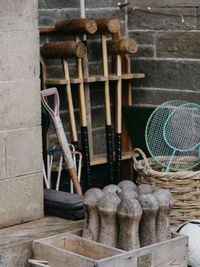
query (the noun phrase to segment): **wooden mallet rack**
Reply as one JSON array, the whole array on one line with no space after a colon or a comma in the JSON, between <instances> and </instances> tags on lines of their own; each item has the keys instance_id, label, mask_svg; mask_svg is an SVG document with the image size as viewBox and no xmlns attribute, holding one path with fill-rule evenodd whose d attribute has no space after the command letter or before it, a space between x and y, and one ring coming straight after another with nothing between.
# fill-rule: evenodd
<instances>
[{"instance_id":1,"label":"wooden mallet rack","mask_svg":"<svg viewBox=\"0 0 200 267\"><path fill-rule=\"evenodd\" d=\"M140 79L145 77L145 73L131 73L130 62L127 54L132 54L137 52L138 46L137 42L134 38L121 39L120 22L117 18L95 19L97 20L85 18L87 19L77 19L60 21L52 28L44 28L40 29L40 34L57 34L72 35L78 43L81 39L82 34L86 34L87 36L97 34L101 36L102 56L103 73L98 75L89 75L87 54L89 51L84 55L85 59L83 64L79 63L83 61L83 59L79 57L77 67L79 70L77 77L71 77L67 79L65 75L62 79L54 77L46 79L46 86L59 85L67 85L70 80L70 84L77 84L84 93L79 98L83 97L86 105L86 124L88 132L89 156L89 165L92 166L106 163L113 160L106 155L109 153L94 155L92 141L91 111L89 93L90 89L88 84L93 83L100 82L104 83L105 95L106 125L111 125L110 110L109 87L109 81L116 81L116 110L115 133L120 134L121 136L122 143L120 142L119 147L115 149L115 153L116 159L119 169L121 169L121 161L126 162L131 158L131 147L129 138L122 119L121 110L122 104L128 105L132 105L132 90L131 79ZM116 68L113 73L108 73L108 55L112 55ZM121 178L121 172L119 170L111 182L118 182ZM130 177L130 171L126 172L123 171L122 176L125 178ZM82 73L82 77L80 74L80 65L83 66ZM120 149L122 145L122 149L117 156L116 151ZM125 170L131 169L128 163L129 169L125 163ZM91 181L86 186L88 189L91 185ZM106 38L111 36L113 40L106 40L109 38ZM84 65L86 61L87 66ZM78 102L82 101L80 98Z\"/></svg>"}]
</instances>

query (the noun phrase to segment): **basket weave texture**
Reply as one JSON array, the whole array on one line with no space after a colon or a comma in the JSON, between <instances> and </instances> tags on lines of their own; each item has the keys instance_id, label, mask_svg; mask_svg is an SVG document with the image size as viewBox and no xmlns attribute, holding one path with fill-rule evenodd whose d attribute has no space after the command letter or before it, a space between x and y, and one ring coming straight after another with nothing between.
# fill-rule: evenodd
<instances>
[{"instance_id":1,"label":"basket weave texture","mask_svg":"<svg viewBox=\"0 0 200 267\"><path fill-rule=\"evenodd\" d=\"M188 220L195 219L200 219L200 170L194 169L188 171L166 172L164 167L156 162L153 158L148 158L148 160L142 150L135 148L133 151L133 156L134 168L138 174L137 183L140 184L142 183L149 184L156 190L161 188L164 189L168 189L172 194L174 200L174 204L171 212L170 219L170 224L173 228ZM165 157L162 158L163 162L165 161ZM142 156L141 160L137 159Z\"/></svg>"}]
</instances>

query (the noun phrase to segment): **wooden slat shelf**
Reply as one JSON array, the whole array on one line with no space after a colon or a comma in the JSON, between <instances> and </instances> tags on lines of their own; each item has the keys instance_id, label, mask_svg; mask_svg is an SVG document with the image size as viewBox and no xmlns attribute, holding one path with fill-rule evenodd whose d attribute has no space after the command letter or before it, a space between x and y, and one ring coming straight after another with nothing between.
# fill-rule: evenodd
<instances>
[{"instance_id":1,"label":"wooden slat shelf","mask_svg":"<svg viewBox=\"0 0 200 267\"><path fill-rule=\"evenodd\" d=\"M82 79L78 78L70 78L70 83L73 84L80 84L82 81Z\"/></svg>"},{"instance_id":2,"label":"wooden slat shelf","mask_svg":"<svg viewBox=\"0 0 200 267\"><path fill-rule=\"evenodd\" d=\"M124 73L126 74L122 74L121 79L122 77L122 80L139 79L140 79L145 77L145 74L143 73ZM113 75L109 75L109 80L114 80L112 81L116 80L119 80L120 78L121 77L115 74L111 74Z\"/></svg>"},{"instance_id":3,"label":"wooden slat shelf","mask_svg":"<svg viewBox=\"0 0 200 267\"><path fill-rule=\"evenodd\" d=\"M111 74L110 76L109 74L109 80L115 81L113 80L119 80L120 78L121 77L115 74Z\"/></svg>"},{"instance_id":4,"label":"wooden slat shelf","mask_svg":"<svg viewBox=\"0 0 200 267\"><path fill-rule=\"evenodd\" d=\"M94 155L90 160L91 167L92 166L99 165L107 163L107 161L106 154L96 154L98 155ZM133 153L131 152L122 152L122 160L125 161L123 160L128 160L132 158ZM52 166L52 171L58 171L59 164L60 163L55 161ZM64 162L63 163L62 169L66 169L66 166Z\"/></svg>"},{"instance_id":5,"label":"wooden slat shelf","mask_svg":"<svg viewBox=\"0 0 200 267\"><path fill-rule=\"evenodd\" d=\"M46 82L47 85L64 85L68 84L68 80L56 78L54 79L47 79ZM80 84L82 81L82 79L78 78L70 78L70 83L73 84Z\"/></svg>"},{"instance_id":6,"label":"wooden slat shelf","mask_svg":"<svg viewBox=\"0 0 200 267\"><path fill-rule=\"evenodd\" d=\"M86 78L84 78L84 82L88 83L97 82L103 82L108 80L108 77L103 76L99 75L95 76L90 76Z\"/></svg>"},{"instance_id":7,"label":"wooden slat shelf","mask_svg":"<svg viewBox=\"0 0 200 267\"><path fill-rule=\"evenodd\" d=\"M84 82L87 83L96 82L96 76L90 76L88 77L83 79Z\"/></svg>"},{"instance_id":8,"label":"wooden slat shelf","mask_svg":"<svg viewBox=\"0 0 200 267\"><path fill-rule=\"evenodd\" d=\"M84 78L83 81L86 83L99 82L103 82L108 80L114 81L119 80L120 76L114 74L112 75L107 76L109 77L101 76L91 76L87 78ZM144 78L145 76L145 74L141 73L129 73L125 74L122 74L122 80L139 79ZM47 85L64 85L68 84L68 81L64 79L60 79L56 78L54 79L47 79L46 82ZM78 84L82 82L82 80L83 79L77 78L70 78L70 83L73 84Z\"/></svg>"},{"instance_id":9,"label":"wooden slat shelf","mask_svg":"<svg viewBox=\"0 0 200 267\"><path fill-rule=\"evenodd\" d=\"M108 80L108 77L102 76L97 76L96 79L97 82L106 81Z\"/></svg>"},{"instance_id":10,"label":"wooden slat shelf","mask_svg":"<svg viewBox=\"0 0 200 267\"><path fill-rule=\"evenodd\" d=\"M123 80L136 79L145 78L145 74L143 73L129 73L125 74L122 74L122 78Z\"/></svg>"},{"instance_id":11,"label":"wooden slat shelf","mask_svg":"<svg viewBox=\"0 0 200 267\"><path fill-rule=\"evenodd\" d=\"M68 84L68 81L64 79L58 79L54 78L56 79L47 79L46 81L46 85L64 85Z\"/></svg>"}]
</instances>

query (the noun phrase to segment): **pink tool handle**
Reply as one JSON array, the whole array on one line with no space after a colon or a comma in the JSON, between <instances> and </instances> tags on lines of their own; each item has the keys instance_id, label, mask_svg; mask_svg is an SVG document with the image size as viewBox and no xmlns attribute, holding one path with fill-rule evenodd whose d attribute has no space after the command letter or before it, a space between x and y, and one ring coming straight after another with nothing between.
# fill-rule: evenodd
<instances>
[{"instance_id":1,"label":"pink tool handle","mask_svg":"<svg viewBox=\"0 0 200 267\"><path fill-rule=\"evenodd\" d=\"M50 115L51 117L55 128L59 143L60 143L64 156L65 161L68 168L69 169L74 168L74 164L69 147L67 139L64 132L62 122L59 115L59 105L60 101L59 100L59 96L56 88L50 88L42 91L41 92L41 100L43 105ZM47 103L47 102L45 99L45 97L51 96L53 95L54 97L54 110L51 109Z\"/></svg>"},{"instance_id":2,"label":"pink tool handle","mask_svg":"<svg viewBox=\"0 0 200 267\"><path fill-rule=\"evenodd\" d=\"M62 124L59 114L59 109L60 103L58 93L56 88L55 87L53 88L46 89L41 91L41 99L42 103L47 111L48 111L52 119L55 129L58 129L63 127ZM54 97L54 110L51 109L47 103L45 99L45 97L53 95Z\"/></svg>"},{"instance_id":3,"label":"pink tool handle","mask_svg":"<svg viewBox=\"0 0 200 267\"><path fill-rule=\"evenodd\" d=\"M41 91L41 99L42 103L47 111L48 111L52 119L55 128L59 143L61 147L65 161L66 164L69 170L69 172L77 194L82 194L82 191L80 185L74 165L74 161L73 161L71 153L67 139L65 135L61 120L59 114L59 96L56 88L51 88ZM54 97L54 110L51 109L48 105L45 99L45 97L53 95Z\"/></svg>"}]
</instances>

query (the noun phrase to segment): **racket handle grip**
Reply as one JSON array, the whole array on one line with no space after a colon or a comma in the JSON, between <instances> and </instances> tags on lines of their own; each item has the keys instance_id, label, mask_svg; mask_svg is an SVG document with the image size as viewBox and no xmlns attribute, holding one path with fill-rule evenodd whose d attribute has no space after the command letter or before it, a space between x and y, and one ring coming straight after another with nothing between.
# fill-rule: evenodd
<instances>
[{"instance_id":1,"label":"racket handle grip","mask_svg":"<svg viewBox=\"0 0 200 267\"><path fill-rule=\"evenodd\" d=\"M107 153L108 169L109 177L111 185L113 182L114 184L113 164L114 166L113 161L113 150L112 133L112 129L111 125L106 125L106 143Z\"/></svg>"},{"instance_id":2,"label":"racket handle grip","mask_svg":"<svg viewBox=\"0 0 200 267\"><path fill-rule=\"evenodd\" d=\"M83 157L84 171L84 177L83 186L85 192L87 190L92 187L91 182L91 176L90 159L89 148L88 135L88 131L86 126L82 126L81 128L81 132L82 150Z\"/></svg>"},{"instance_id":3,"label":"racket handle grip","mask_svg":"<svg viewBox=\"0 0 200 267\"><path fill-rule=\"evenodd\" d=\"M115 183L118 184L121 180L121 133L115 133Z\"/></svg>"}]
</instances>

